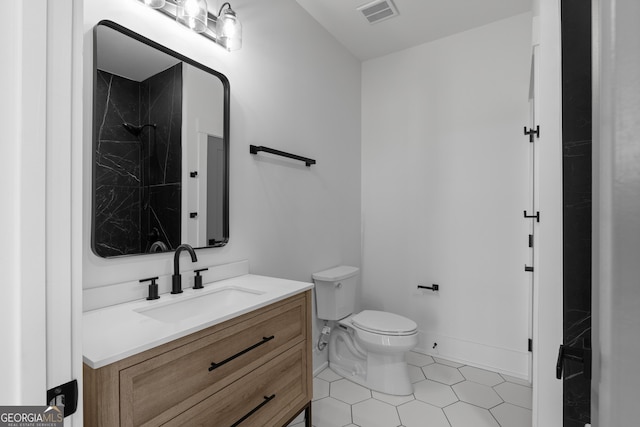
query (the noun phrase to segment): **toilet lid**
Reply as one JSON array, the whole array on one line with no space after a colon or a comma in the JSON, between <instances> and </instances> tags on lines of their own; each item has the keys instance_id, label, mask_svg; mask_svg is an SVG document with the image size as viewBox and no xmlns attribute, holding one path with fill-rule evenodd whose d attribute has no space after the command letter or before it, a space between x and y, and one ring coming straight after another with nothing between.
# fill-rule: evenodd
<instances>
[{"instance_id":1,"label":"toilet lid","mask_svg":"<svg viewBox=\"0 0 640 427\"><path fill-rule=\"evenodd\" d=\"M369 310L365 310L351 318L353 325L359 328L370 332L388 335L409 335L413 333L417 330L417 324L413 321L407 318L394 314L386 312Z\"/></svg>"}]
</instances>

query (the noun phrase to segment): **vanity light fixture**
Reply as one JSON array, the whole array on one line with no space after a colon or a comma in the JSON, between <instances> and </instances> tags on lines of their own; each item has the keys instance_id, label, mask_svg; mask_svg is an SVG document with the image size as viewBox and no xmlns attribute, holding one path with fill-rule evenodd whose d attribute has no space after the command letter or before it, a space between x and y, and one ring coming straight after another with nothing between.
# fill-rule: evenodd
<instances>
[{"instance_id":1,"label":"vanity light fixture","mask_svg":"<svg viewBox=\"0 0 640 427\"><path fill-rule=\"evenodd\" d=\"M229 51L239 50L242 45L242 26L229 2L224 2L221 7L217 16L208 11L206 0L137 0L148 6L172 18L196 32L208 38Z\"/></svg>"}]
</instances>

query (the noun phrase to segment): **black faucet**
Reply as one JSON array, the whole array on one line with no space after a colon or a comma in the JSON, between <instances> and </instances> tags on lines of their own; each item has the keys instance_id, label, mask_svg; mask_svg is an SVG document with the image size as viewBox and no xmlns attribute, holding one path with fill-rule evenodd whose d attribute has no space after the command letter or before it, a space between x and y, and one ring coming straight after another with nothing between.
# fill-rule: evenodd
<instances>
[{"instance_id":1,"label":"black faucet","mask_svg":"<svg viewBox=\"0 0 640 427\"><path fill-rule=\"evenodd\" d=\"M183 250L187 250L191 257L192 262L197 262L197 258L196 254L194 250L190 245L186 244L182 244L177 247L175 252L174 259L174 273L172 276L172 290L171 294L177 294L182 293L181 278L179 267L179 260L180 254Z\"/></svg>"}]
</instances>

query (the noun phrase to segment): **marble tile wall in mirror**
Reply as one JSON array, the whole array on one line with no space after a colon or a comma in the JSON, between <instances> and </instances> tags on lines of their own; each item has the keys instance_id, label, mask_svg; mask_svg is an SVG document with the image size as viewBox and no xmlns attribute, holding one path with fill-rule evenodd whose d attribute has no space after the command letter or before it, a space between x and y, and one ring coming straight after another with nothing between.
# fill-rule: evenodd
<instances>
[{"instance_id":1,"label":"marble tile wall in mirror","mask_svg":"<svg viewBox=\"0 0 640 427\"><path fill-rule=\"evenodd\" d=\"M97 70L96 93L96 115L103 118L99 125L95 156L96 252L105 257L144 252L177 247L181 241L180 225L181 175L181 108L182 64L180 63L141 82L136 82L101 70ZM134 135L124 127L123 122L139 127L145 124L157 124L141 129L140 135Z\"/></svg>"}]
</instances>

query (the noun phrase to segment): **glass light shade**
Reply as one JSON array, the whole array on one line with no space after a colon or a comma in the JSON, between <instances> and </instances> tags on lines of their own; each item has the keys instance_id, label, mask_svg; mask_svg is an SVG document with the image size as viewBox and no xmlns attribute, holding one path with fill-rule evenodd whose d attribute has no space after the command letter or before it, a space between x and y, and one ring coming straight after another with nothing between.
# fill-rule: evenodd
<instances>
[{"instance_id":1,"label":"glass light shade","mask_svg":"<svg viewBox=\"0 0 640 427\"><path fill-rule=\"evenodd\" d=\"M194 31L200 33L206 31L207 27L207 23L208 15L206 0L182 0L177 5L177 12L176 19L181 23L190 28Z\"/></svg>"},{"instance_id":2,"label":"glass light shade","mask_svg":"<svg viewBox=\"0 0 640 427\"><path fill-rule=\"evenodd\" d=\"M159 9L164 7L166 2L165 0L144 0L144 4L152 8Z\"/></svg>"},{"instance_id":3,"label":"glass light shade","mask_svg":"<svg viewBox=\"0 0 640 427\"><path fill-rule=\"evenodd\" d=\"M234 11L229 8L221 12L217 19L216 28L217 42L229 51L232 51L240 49L242 45L242 26Z\"/></svg>"}]
</instances>

